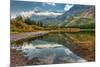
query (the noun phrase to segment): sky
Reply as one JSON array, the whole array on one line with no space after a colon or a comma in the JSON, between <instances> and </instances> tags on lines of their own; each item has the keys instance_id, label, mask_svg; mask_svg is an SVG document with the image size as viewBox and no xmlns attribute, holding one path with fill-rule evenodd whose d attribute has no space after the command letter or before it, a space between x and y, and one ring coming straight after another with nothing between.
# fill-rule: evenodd
<instances>
[{"instance_id":1,"label":"sky","mask_svg":"<svg viewBox=\"0 0 100 67\"><path fill-rule=\"evenodd\" d=\"M49 16L50 15L54 15L54 16L63 14L64 12L70 10L71 7L72 9L73 5L69 4L56 3L46 2L37 2L31 1L31 2L27 0L25 1L20 0L22 1L19 0L11 0L11 17L15 17L17 15L31 16L34 15L44 15Z\"/></svg>"}]
</instances>

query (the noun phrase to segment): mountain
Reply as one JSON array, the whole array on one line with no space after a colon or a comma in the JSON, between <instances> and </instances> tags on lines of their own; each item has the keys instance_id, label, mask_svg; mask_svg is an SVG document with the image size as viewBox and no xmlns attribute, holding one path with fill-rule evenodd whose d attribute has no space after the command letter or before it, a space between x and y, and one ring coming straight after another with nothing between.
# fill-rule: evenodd
<instances>
[{"instance_id":1,"label":"mountain","mask_svg":"<svg viewBox=\"0 0 100 67\"><path fill-rule=\"evenodd\" d=\"M76 5L73 7L67 12L62 15L62 17L65 17L64 21L65 23L63 24L67 27L73 27L86 28L91 28L95 27L95 7L93 6L85 6L79 5L81 6L77 5L79 6ZM68 16L67 17L67 15L68 15Z\"/></svg>"},{"instance_id":2,"label":"mountain","mask_svg":"<svg viewBox=\"0 0 100 67\"><path fill-rule=\"evenodd\" d=\"M94 28L95 26L95 6L89 5L74 5L70 10L63 12L65 13L55 12L41 11L39 11L29 12L32 13L32 17L31 15L30 19L36 22L40 22L44 25L42 26L49 26L56 27L54 26L59 27L71 27L86 28ZM27 13L26 11L26 15L29 15ZM25 16L25 13L24 14Z\"/></svg>"},{"instance_id":3,"label":"mountain","mask_svg":"<svg viewBox=\"0 0 100 67\"><path fill-rule=\"evenodd\" d=\"M55 18L52 16L46 16L40 15L42 16L34 15L30 18L32 19L30 20L39 21L43 20L47 18Z\"/></svg>"},{"instance_id":4,"label":"mountain","mask_svg":"<svg viewBox=\"0 0 100 67\"><path fill-rule=\"evenodd\" d=\"M63 15L56 17L60 20L64 20L63 21L66 19L68 19L72 16L77 16L83 13L90 11L92 11L91 15L93 13L95 8L93 7L95 6L85 5L75 5L68 11L66 11Z\"/></svg>"},{"instance_id":5,"label":"mountain","mask_svg":"<svg viewBox=\"0 0 100 67\"><path fill-rule=\"evenodd\" d=\"M87 25L88 26L89 25L93 25L94 27L94 21L95 23L94 19L95 21L94 17L95 19L95 7L94 6L86 5L74 5L70 10L63 13L63 14L56 17L48 17L41 20L45 26L46 25L50 26L48 25L53 26L57 26L70 27L82 27L83 24L84 26Z\"/></svg>"},{"instance_id":6,"label":"mountain","mask_svg":"<svg viewBox=\"0 0 100 67\"><path fill-rule=\"evenodd\" d=\"M62 12L52 11L32 11L32 16L30 17L32 20L39 21L50 18L55 18L60 15L62 14Z\"/></svg>"}]
</instances>

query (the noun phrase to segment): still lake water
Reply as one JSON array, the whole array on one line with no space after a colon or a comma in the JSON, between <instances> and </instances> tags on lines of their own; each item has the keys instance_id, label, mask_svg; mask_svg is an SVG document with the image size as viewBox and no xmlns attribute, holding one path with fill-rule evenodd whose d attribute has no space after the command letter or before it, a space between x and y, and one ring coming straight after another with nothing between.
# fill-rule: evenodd
<instances>
[{"instance_id":1,"label":"still lake water","mask_svg":"<svg viewBox=\"0 0 100 67\"><path fill-rule=\"evenodd\" d=\"M77 33L50 33L40 37L28 39L18 41L11 44L11 49L16 49L16 50L21 52L24 57L28 59L25 61L29 60L34 61L34 59L37 59L39 61L38 64L52 64L67 63L74 63L81 62L94 61L95 59L95 36L94 32L81 32ZM33 63L32 63L30 64L35 64Z\"/></svg>"}]
</instances>

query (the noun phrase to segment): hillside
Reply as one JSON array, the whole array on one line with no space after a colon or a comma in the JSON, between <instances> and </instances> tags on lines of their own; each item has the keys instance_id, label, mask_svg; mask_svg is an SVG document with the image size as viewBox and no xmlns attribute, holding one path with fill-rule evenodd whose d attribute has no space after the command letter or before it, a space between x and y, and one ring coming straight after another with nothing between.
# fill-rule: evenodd
<instances>
[{"instance_id":1,"label":"hillside","mask_svg":"<svg viewBox=\"0 0 100 67\"><path fill-rule=\"evenodd\" d=\"M95 26L95 18L94 20L95 16L95 10L94 12L95 8L96 7L91 6L93 7L88 7L81 11L81 9L84 7L79 8L81 12L78 13L78 15L76 11L78 10L74 11L76 12L76 15L72 16L69 17L71 18L64 20L64 21L66 25L64 26L69 27L73 27L86 28L94 28ZM77 9L78 9L78 8L77 7Z\"/></svg>"},{"instance_id":2,"label":"hillside","mask_svg":"<svg viewBox=\"0 0 100 67\"><path fill-rule=\"evenodd\" d=\"M54 18L50 17L52 18L46 18L41 20L41 22L44 23L42 24L46 26L50 26L53 27L51 26L62 27L71 27L86 28L94 28L95 26L95 18L94 20L95 16L95 7L94 6L86 5L74 5L71 9L63 13L63 14L58 16Z\"/></svg>"},{"instance_id":3,"label":"hillside","mask_svg":"<svg viewBox=\"0 0 100 67\"><path fill-rule=\"evenodd\" d=\"M28 19L23 18L20 16L19 16L13 19L11 19L11 27L10 25L11 29L10 27L12 33L13 32L30 32L39 30L43 30L45 28L41 27L41 24L39 27L39 24L35 24L34 20L33 22ZM32 24L31 25L31 23L32 23Z\"/></svg>"}]
</instances>

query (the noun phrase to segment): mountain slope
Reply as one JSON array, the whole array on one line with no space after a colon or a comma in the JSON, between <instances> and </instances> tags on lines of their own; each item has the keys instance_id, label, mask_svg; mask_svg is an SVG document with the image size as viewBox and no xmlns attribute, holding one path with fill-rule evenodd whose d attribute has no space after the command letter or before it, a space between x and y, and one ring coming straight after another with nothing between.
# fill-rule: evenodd
<instances>
[{"instance_id":1,"label":"mountain slope","mask_svg":"<svg viewBox=\"0 0 100 67\"><path fill-rule=\"evenodd\" d=\"M13 19L11 19L11 27L10 25L11 29L10 27L11 32L31 32L39 30L41 30L45 29L38 24L35 24L35 22L33 22L29 19L26 19L20 16L19 16Z\"/></svg>"},{"instance_id":2,"label":"mountain slope","mask_svg":"<svg viewBox=\"0 0 100 67\"><path fill-rule=\"evenodd\" d=\"M65 12L65 13L54 18L49 18L51 17L40 20L42 21L44 25L49 26L56 26L69 27L81 27L86 25L87 26L91 25L90 26L92 25L92 27L96 26L94 25L95 19L94 20L95 16L95 7L94 6L86 5L74 5L70 10Z\"/></svg>"},{"instance_id":3,"label":"mountain slope","mask_svg":"<svg viewBox=\"0 0 100 67\"><path fill-rule=\"evenodd\" d=\"M74 5L70 10L65 12L62 16L58 16L59 19L66 19L70 17L71 16L77 16L82 13L87 11L90 10L94 11L95 7L94 6L86 5Z\"/></svg>"},{"instance_id":4,"label":"mountain slope","mask_svg":"<svg viewBox=\"0 0 100 67\"><path fill-rule=\"evenodd\" d=\"M67 14L69 14L69 19L67 15L65 19L64 18L64 23L65 27L73 27L86 28L94 28L95 26L95 7L93 6L86 6L86 7L79 5L81 6L77 5L79 6L74 6L74 7L64 14L64 16ZM75 9L75 10L74 11L74 9ZM71 15L70 16L70 14L71 14Z\"/></svg>"}]
</instances>

